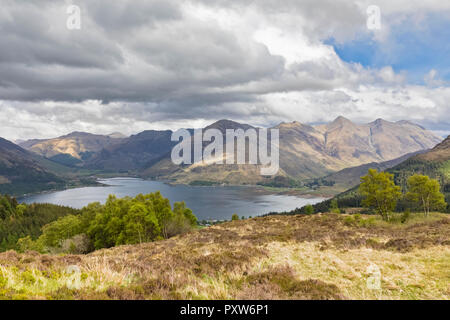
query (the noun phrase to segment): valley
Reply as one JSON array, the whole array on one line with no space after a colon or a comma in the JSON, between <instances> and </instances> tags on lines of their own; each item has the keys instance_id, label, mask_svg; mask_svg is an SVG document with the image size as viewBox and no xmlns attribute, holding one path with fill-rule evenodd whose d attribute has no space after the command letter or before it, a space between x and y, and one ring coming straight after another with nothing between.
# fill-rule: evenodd
<instances>
[{"instance_id":1,"label":"valley","mask_svg":"<svg viewBox=\"0 0 450 320\"><path fill-rule=\"evenodd\" d=\"M28 204L37 203L50 203L80 209L91 203L97 202L104 203L111 193L119 197L129 196L133 197L142 194L159 191L172 202L184 201L200 220L214 221L225 220L230 220L233 214L237 214L241 217L257 216L276 211L289 211L307 204L313 204L323 201L323 197L311 197L289 194L280 194L279 190L267 191L261 187L251 186L203 186L173 185L157 181L149 181L132 178L99 179L100 187L96 186L92 187L74 188L67 190L26 196L18 199L19 202Z\"/></svg>"},{"instance_id":2,"label":"valley","mask_svg":"<svg viewBox=\"0 0 450 320\"><path fill-rule=\"evenodd\" d=\"M78 153L80 161L68 164L66 156L47 157L4 140L0 145L3 164L9 169L2 172L0 186L19 186L23 183L41 191L59 188L68 190L26 196L18 199L6 196L0 198L0 242L4 252L0 253L0 297L6 299L358 299L449 299L447 271L450 267L450 221L447 214L449 199L448 180L450 137L443 141L422 128L405 122L391 123L380 121L358 126L350 124L342 117L329 124L310 128L298 123L280 124L280 173L271 178L258 175L258 165L211 165L207 163L176 166L168 158L173 142L169 143L171 131L147 131L103 147L84 158ZM392 173L392 181L401 191L387 219L377 214L374 207L365 207L357 185L370 168ZM416 174L425 174L436 180L442 194L441 210L426 215L407 197L409 178ZM227 128L250 128L234 122L220 121L212 125L223 132ZM393 150L390 146L396 139L402 142ZM370 132L368 140L358 138L358 131L363 136ZM165 179L163 183L141 178ZM325 140L319 144L321 133Z\"/></svg>"},{"instance_id":3,"label":"valley","mask_svg":"<svg viewBox=\"0 0 450 320\"><path fill-rule=\"evenodd\" d=\"M450 1L399 1L336 0L258 1L152 0L0 1L0 300L153 300L140 303L144 315L174 319L208 318L213 319L288 319L310 313L317 317L326 312L347 316L358 302L324 303L274 300L450 300ZM117 302L93 309L105 318L105 311L130 316L130 309ZM387 309L366 306L372 315L388 316ZM9 301L12 316L38 308L20 309ZM59 302L44 303L44 317ZM87 316L86 308L65 308ZM416 310L400 306L402 315Z\"/></svg>"},{"instance_id":4,"label":"valley","mask_svg":"<svg viewBox=\"0 0 450 320\"><path fill-rule=\"evenodd\" d=\"M117 133L103 136L80 132L76 132L56 138L48 139L21 141L16 149L21 151L15 155L19 158L28 157L37 166L52 176L48 184L27 188L19 185L12 187L10 175L0 173L0 187L3 193L20 194L87 185L96 185L95 177L105 177L128 176L154 180L162 180L177 184L204 185L261 185L270 190L281 188L278 192L284 192L286 187L290 193L332 196L357 184L361 175L369 166L386 169L402 162L405 158L434 147L441 139L423 128L408 121L389 122L381 119L365 124L356 124L343 117L338 117L331 123L312 126L296 122L282 123L272 128L279 130L279 164L280 168L276 176L264 176L260 174L261 166L248 164L231 164L219 165L206 162L179 166L172 163L170 156L172 148L178 143L171 140L172 131L168 130L159 131L149 130L127 137ZM219 120L204 129L216 129L225 134L226 129L238 129L247 130L255 127L228 120Z\"/></svg>"}]
</instances>

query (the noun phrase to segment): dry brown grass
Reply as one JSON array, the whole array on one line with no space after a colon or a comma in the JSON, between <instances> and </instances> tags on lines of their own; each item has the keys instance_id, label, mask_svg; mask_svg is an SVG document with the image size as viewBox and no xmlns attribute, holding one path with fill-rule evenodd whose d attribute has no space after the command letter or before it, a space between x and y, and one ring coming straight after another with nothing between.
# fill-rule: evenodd
<instances>
[{"instance_id":1,"label":"dry brown grass","mask_svg":"<svg viewBox=\"0 0 450 320\"><path fill-rule=\"evenodd\" d=\"M19 254L12 251L0 254L0 296L7 298L69 299L450 299L450 218L443 215L436 215L431 219L404 225L387 225L363 216L357 222L343 215L325 214L311 216L275 216L231 222L196 231L164 241L100 250L88 255L49 256L31 252ZM381 269L381 290L368 289L366 283L369 276L366 269L374 263ZM66 272L68 266L77 265L80 270L78 286L74 287L68 280L71 275Z\"/></svg>"}]
</instances>

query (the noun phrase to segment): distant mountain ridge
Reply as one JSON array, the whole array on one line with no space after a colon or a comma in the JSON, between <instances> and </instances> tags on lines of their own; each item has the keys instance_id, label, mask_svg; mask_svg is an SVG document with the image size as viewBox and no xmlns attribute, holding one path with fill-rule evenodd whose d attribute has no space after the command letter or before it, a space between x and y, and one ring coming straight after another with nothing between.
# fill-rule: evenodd
<instances>
[{"instance_id":1,"label":"distant mountain ridge","mask_svg":"<svg viewBox=\"0 0 450 320\"><path fill-rule=\"evenodd\" d=\"M124 139L123 135L119 133L115 133L108 135L99 135L82 132L74 132L57 138L49 139L35 139L22 142L18 144L24 148L37 154L63 164L68 165L75 165L80 164L85 160L89 159L92 155L110 146L118 143Z\"/></svg>"},{"instance_id":2,"label":"distant mountain ridge","mask_svg":"<svg viewBox=\"0 0 450 320\"><path fill-rule=\"evenodd\" d=\"M407 121L391 122L380 119L367 124L356 124L343 117L339 117L329 124L312 126L295 121L290 123L282 123L273 128L279 129L280 141L280 168L279 175L301 180L320 177L350 167L355 167L374 162L378 163L397 159L405 155L417 152L431 148L441 141L439 137L419 126ZM143 171L145 176L157 178L159 173L164 173L158 177L162 177L172 179L178 182L187 183L198 181L224 182L233 184L260 183L269 179L259 175L257 166L251 165L202 165L180 166L174 167L166 157ZM228 120L220 120L205 128L218 128L223 134L226 128L234 129L238 128L245 129L254 127Z\"/></svg>"},{"instance_id":3,"label":"distant mountain ridge","mask_svg":"<svg viewBox=\"0 0 450 320\"><path fill-rule=\"evenodd\" d=\"M86 167L94 169L123 172L138 171L151 165L159 160L168 154L176 143L171 141L172 131L168 130L164 131L148 130L124 139L116 144L112 144L107 146L97 153L86 163Z\"/></svg>"},{"instance_id":4,"label":"distant mountain ridge","mask_svg":"<svg viewBox=\"0 0 450 320\"><path fill-rule=\"evenodd\" d=\"M405 155L430 149L443 139L420 126L408 121L391 122L381 119L365 124L357 124L343 117L339 117L330 123L318 125L303 124L299 122L282 123L272 128L279 129L280 139L280 169L278 175L298 180L322 177L347 168L373 163L380 163L397 159ZM126 138L95 135L77 132L58 138L46 140L31 140L20 144L29 150L65 164L73 164L91 169L132 174L148 178L167 179L182 183L190 183L198 181L238 184L253 184L270 181L271 177L262 177L259 173L259 167L252 165L221 165L201 164L177 166L172 163L170 157L171 149L178 143L171 140L172 130L148 130ZM226 129L241 129L245 130L256 127L229 120L220 120L204 128L216 128L224 134Z\"/></svg>"},{"instance_id":5,"label":"distant mountain ridge","mask_svg":"<svg viewBox=\"0 0 450 320\"><path fill-rule=\"evenodd\" d=\"M307 134L316 139L317 150L321 153L328 168L341 170L346 167L359 165L372 162L381 162L395 159L409 153L431 148L441 141L441 138L419 126L406 121L395 122L391 122L381 119L365 124L356 124L343 117L339 117L329 124L313 126L309 128ZM332 156L331 163L328 163L328 156Z\"/></svg>"}]
</instances>

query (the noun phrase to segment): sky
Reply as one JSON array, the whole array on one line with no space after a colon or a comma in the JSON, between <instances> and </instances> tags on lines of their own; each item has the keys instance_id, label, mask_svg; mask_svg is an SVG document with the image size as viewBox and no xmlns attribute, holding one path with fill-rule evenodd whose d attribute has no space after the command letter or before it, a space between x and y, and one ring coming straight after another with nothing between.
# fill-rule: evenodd
<instances>
[{"instance_id":1,"label":"sky","mask_svg":"<svg viewBox=\"0 0 450 320\"><path fill-rule=\"evenodd\" d=\"M128 135L149 129L175 129L183 127L202 127L224 118L259 126L272 126L281 122L324 123L342 115L356 122L365 123L380 118L391 121L410 120L444 136L450 133L450 1L432 0L239 0L130 0L24 1L0 0L0 136L11 140L54 137L77 131L106 134L118 131ZM379 25L373 28L374 15L369 6L376 6L380 13Z\"/></svg>"}]
</instances>

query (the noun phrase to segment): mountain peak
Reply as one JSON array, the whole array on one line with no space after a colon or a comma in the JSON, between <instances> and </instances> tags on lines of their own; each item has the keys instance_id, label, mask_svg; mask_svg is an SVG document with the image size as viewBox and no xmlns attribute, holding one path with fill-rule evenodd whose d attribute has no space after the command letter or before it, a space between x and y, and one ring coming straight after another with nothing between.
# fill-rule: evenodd
<instances>
[{"instance_id":1,"label":"mountain peak","mask_svg":"<svg viewBox=\"0 0 450 320\"><path fill-rule=\"evenodd\" d=\"M336 119L331 122L331 124L347 124L349 123L353 124L353 122L347 118L346 118L342 116L338 116Z\"/></svg>"},{"instance_id":2,"label":"mountain peak","mask_svg":"<svg viewBox=\"0 0 450 320\"><path fill-rule=\"evenodd\" d=\"M369 124L371 124L378 125L388 124L392 123L388 121L381 118L379 118L374 121Z\"/></svg>"},{"instance_id":3,"label":"mountain peak","mask_svg":"<svg viewBox=\"0 0 450 320\"><path fill-rule=\"evenodd\" d=\"M92 135L92 134L84 132L77 131L73 131L75 132L72 132L64 136L59 137L62 138L77 137L88 136Z\"/></svg>"},{"instance_id":4,"label":"mountain peak","mask_svg":"<svg viewBox=\"0 0 450 320\"><path fill-rule=\"evenodd\" d=\"M342 116L338 116L336 119L327 125L328 128L337 128L347 126L353 126L354 124L352 121Z\"/></svg>"},{"instance_id":5,"label":"mountain peak","mask_svg":"<svg viewBox=\"0 0 450 320\"><path fill-rule=\"evenodd\" d=\"M291 131L295 132L294 131L298 133L299 132L306 132L310 133L316 131L316 130L313 126L299 122L300 121L295 121L291 122L283 122L274 127L274 128L282 130L285 132Z\"/></svg>"},{"instance_id":6,"label":"mountain peak","mask_svg":"<svg viewBox=\"0 0 450 320\"><path fill-rule=\"evenodd\" d=\"M253 128L253 126L246 124L239 123L231 120L226 119L222 119L206 127L205 129L217 129L224 133L226 129L235 129L233 130L240 129L246 130L252 128Z\"/></svg>"},{"instance_id":7,"label":"mountain peak","mask_svg":"<svg viewBox=\"0 0 450 320\"><path fill-rule=\"evenodd\" d=\"M281 122L278 126L277 124L276 128L282 128L280 127L286 128L295 127L299 127L303 126L303 124L297 121L293 121L291 122Z\"/></svg>"},{"instance_id":8,"label":"mountain peak","mask_svg":"<svg viewBox=\"0 0 450 320\"><path fill-rule=\"evenodd\" d=\"M339 116L332 122L338 122L347 121L351 121L348 119L343 116Z\"/></svg>"}]
</instances>

